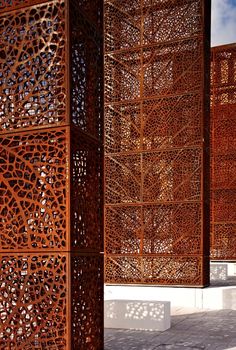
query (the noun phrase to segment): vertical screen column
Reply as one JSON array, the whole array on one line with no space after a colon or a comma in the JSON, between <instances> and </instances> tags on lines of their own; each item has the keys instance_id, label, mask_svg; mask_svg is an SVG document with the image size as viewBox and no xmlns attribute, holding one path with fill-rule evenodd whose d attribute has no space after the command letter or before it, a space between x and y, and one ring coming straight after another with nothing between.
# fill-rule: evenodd
<instances>
[{"instance_id":1,"label":"vertical screen column","mask_svg":"<svg viewBox=\"0 0 236 350\"><path fill-rule=\"evenodd\" d=\"M0 347L12 349L69 349L69 310L70 306L69 297L69 224L68 220L69 208L69 171L68 166L70 133L67 125L67 100L66 77L67 73L66 56L66 6L64 1L56 1L14 2L2 1L0 9L0 150L1 160L0 171L1 175L0 196L0 256L1 282L0 303L1 307L0 326Z\"/></svg>"},{"instance_id":2,"label":"vertical screen column","mask_svg":"<svg viewBox=\"0 0 236 350\"><path fill-rule=\"evenodd\" d=\"M99 350L103 348L103 169L102 161L103 153L102 137L103 123L103 103L102 24L103 9L102 2L88 1L16 1L2 1L0 5L0 275L1 282L0 301L0 348L19 349L65 350L78 349L84 350L93 349Z\"/></svg>"},{"instance_id":3,"label":"vertical screen column","mask_svg":"<svg viewBox=\"0 0 236 350\"><path fill-rule=\"evenodd\" d=\"M209 36L210 14L205 1L198 0L166 1L127 1L106 0L105 5L105 201L105 233L106 283L132 283L203 286L208 284L209 242L209 177L208 173L209 161L208 149L209 129Z\"/></svg>"},{"instance_id":4,"label":"vertical screen column","mask_svg":"<svg viewBox=\"0 0 236 350\"><path fill-rule=\"evenodd\" d=\"M104 261L103 256L103 159L103 0L70 0L70 61L71 73L70 77L71 127L71 155L70 159L71 165L70 225L71 233L71 335L71 349L76 350L103 350L103 285L104 281L103 270Z\"/></svg>"},{"instance_id":5,"label":"vertical screen column","mask_svg":"<svg viewBox=\"0 0 236 350\"><path fill-rule=\"evenodd\" d=\"M236 200L236 177L235 173L236 167L236 145L235 141L236 101L236 46L233 44L212 48L211 92L211 186L211 259L220 260L236 260L236 250L235 246L236 240Z\"/></svg>"}]
</instances>

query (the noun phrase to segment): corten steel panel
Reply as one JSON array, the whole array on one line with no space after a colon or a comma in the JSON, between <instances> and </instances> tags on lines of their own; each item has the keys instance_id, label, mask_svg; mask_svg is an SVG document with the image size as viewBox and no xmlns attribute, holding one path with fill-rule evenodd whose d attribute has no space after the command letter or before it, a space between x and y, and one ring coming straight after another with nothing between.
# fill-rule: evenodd
<instances>
[{"instance_id":1,"label":"corten steel panel","mask_svg":"<svg viewBox=\"0 0 236 350\"><path fill-rule=\"evenodd\" d=\"M0 295L0 349L83 350L103 350L103 253L103 168L103 64L102 1L41 1L34 1L2 1L0 6L0 261L1 290Z\"/></svg>"},{"instance_id":2,"label":"corten steel panel","mask_svg":"<svg viewBox=\"0 0 236 350\"><path fill-rule=\"evenodd\" d=\"M0 133L35 127L48 127L52 125L65 123L66 115L66 81L65 42L66 38L65 29L66 24L65 11L65 2L59 0L0 14L0 31L1 33L0 42Z\"/></svg>"},{"instance_id":3,"label":"corten steel panel","mask_svg":"<svg viewBox=\"0 0 236 350\"><path fill-rule=\"evenodd\" d=\"M42 3L46 3L48 1L44 0L11 0L13 1L6 0L2 0L0 4L0 12L6 13L5 12L28 6L30 6Z\"/></svg>"},{"instance_id":4,"label":"corten steel panel","mask_svg":"<svg viewBox=\"0 0 236 350\"><path fill-rule=\"evenodd\" d=\"M28 132L4 134L0 135L0 157L1 161L0 170L1 171L0 186L1 201L0 206L1 219L0 228L1 233L0 246L0 251L26 251L49 250L63 251L69 249L68 224L68 212L69 208L68 187L68 181L69 173L66 161L69 155L69 149L68 145L70 136L68 128L56 128L36 130Z\"/></svg>"},{"instance_id":5,"label":"corten steel panel","mask_svg":"<svg viewBox=\"0 0 236 350\"><path fill-rule=\"evenodd\" d=\"M58 349L63 350L67 348L69 334L68 323L69 293L68 286L68 267L69 253L54 253L40 252L30 253L24 252L23 254L1 253L0 258L1 282L0 300L1 310L1 325L0 348L17 350L20 349L46 349L44 350Z\"/></svg>"},{"instance_id":6,"label":"corten steel panel","mask_svg":"<svg viewBox=\"0 0 236 350\"><path fill-rule=\"evenodd\" d=\"M118 284L151 284L186 285L187 280L189 285L201 285L202 281L201 275L205 263L203 257L193 256L184 256L180 255L160 256L156 254L152 255L146 256L129 256L120 255L110 256L106 255L105 260L105 272L108 280L114 281Z\"/></svg>"},{"instance_id":7,"label":"corten steel panel","mask_svg":"<svg viewBox=\"0 0 236 350\"><path fill-rule=\"evenodd\" d=\"M142 251L144 255L149 254L160 254L158 255L172 254L191 255L193 252L197 254L200 250L201 236L201 206L197 203L183 203L179 204L160 204L141 206L115 206L106 208L106 250L107 254L113 254L124 255L129 254L136 255Z\"/></svg>"},{"instance_id":8,"label":"corten steel panel","mask_svg":"<svg viewBox=\"0 0 236 350\"><path fill-rule=\"evenodd\" d=\"M211 69L211 167L211 259L220 260L236 260L236 254L235 242L236 238L236 203L235 199L236 191L236 143L235 138L236 126L236 75L235 71L236 63L236 48L235 44L231 44L212 48Z\"/></svg>"},{"instance_id":9,"label":"corten steel panel","mask_svg":"<svg viewBox=\"0 0 236 350\"><path fill-rule=\"evenodd\" d=\"M102 51L103 41L102 13L101 9L104 1L99 0L88 1L80 0L71 0L71 14L70 18L71 24L71 36L70 38L72 54L71 59L72 66L71 73L71 109L72 123L77 126L82 131L101 142L103 130L103 100L102 96L103 90L103 49Z\"/></svg>"},{"instance_id":10,"label":"corten steel panel","mask_svg":"<svg viewBox=\"0 0 236 350\"><path fill-rule=\"evenodd\" d=\"M94 255L71 254L71 269L72 273L71 275L72 297L71 305L72 327L72 342L71 349L74 350L82 349L87 350L92 350L96 349L103 350L103 292L104 294L103 285L103 280L104 260L102 255Z\"/></svg>"},{"instance_id":11,"label":"corten steel panel","mask_svg":"<svg viewBox=\"0 0 236 350\"><path fill-rule=\"evenodd\" d=\"M105 70L104 74L105 130L104 140L105 154L105 239L106 270L105 277L107 283L135 283L206 286L209 282L209 170L209 69L210 53L209 40L210 14L209 1L195 0L152 1L106 0L104 21L105 35Z\"/></svg>"},{"instance_id":12,"label":"corten steel panel","mask_svg":"<svg viewBox=\"0 0 236 350\"><path fill-rule=\"evenodd\" d=\"M71 249L78 250L99 252L103 252L103 207L103 182L102 171L103 155L101 145L83 134L73 130L71 136L71 184L72 188L71 195Z\"/></svg>"}]
</instances>

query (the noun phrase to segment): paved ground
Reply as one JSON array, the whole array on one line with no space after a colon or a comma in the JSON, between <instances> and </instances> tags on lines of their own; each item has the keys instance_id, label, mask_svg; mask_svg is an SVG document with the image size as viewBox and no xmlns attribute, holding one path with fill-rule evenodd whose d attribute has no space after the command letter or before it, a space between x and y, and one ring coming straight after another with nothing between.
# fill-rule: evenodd
<instances>
[{"instance_id":1,"label":"paved ground","mask_svg":"<svg viewBox=\"0 0 236 350\"><path fill-rule=\"evenodd\" d=\"M236 350L236 310L219 310L215 311L194 309L173 308L171 312L172 315L171 320L172 324L170 329L164 332L124 330L119 330L105 329L105 350L206 350Z\"/></svg>"}]
</instances>

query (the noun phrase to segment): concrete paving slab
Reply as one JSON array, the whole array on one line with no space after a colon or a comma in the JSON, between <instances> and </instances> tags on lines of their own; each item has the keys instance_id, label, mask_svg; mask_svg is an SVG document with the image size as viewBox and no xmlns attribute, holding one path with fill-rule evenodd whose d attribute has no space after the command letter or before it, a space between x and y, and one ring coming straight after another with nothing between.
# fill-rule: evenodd
<instances>
[{"instance_id":1,"label":"concrete paving slab","mask_svg":"<svg viewBox=\"0 0 236 350\"><path fill-rule=\"evenodd\" d=\"M235 325L236 317L236 310L211 310L176 308L172 308L172 316L171 327L168 331L160 332L132 331L128 330L105 330L105 350L236 350L236 329Z\"/></svg>"},{"instance_id":2,"label":"concrete paving slab","mask_svg":"<svg viewBox=\"0 0 236 350\"><path fill-rule=\"evenodd\" d=\"M178 344L162 344L153 349L156 350L204 350L204 347L194 346L190 346L184 343L180 343Z\"/></svg>"}]
</instances>

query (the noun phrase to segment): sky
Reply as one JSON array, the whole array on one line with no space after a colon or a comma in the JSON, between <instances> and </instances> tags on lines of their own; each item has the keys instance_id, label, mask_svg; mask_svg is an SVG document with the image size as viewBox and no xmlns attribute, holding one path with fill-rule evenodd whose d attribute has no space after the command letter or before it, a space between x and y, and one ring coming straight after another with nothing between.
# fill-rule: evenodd
<instances>
[{"instance_id":1,"label":"sky","mask_svg":"<svg viewBox=\"0 0 236 350\"><path fill-rule=\"evenodd\" d=\"M212 0L211 23L211 46L216 46L236 42L236 0Z\"/></svg>"}]
</instances>

